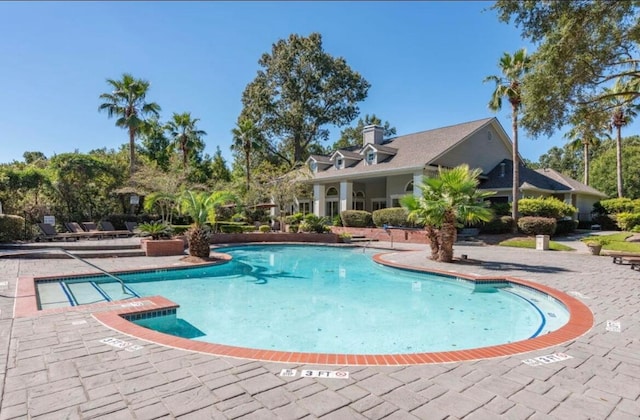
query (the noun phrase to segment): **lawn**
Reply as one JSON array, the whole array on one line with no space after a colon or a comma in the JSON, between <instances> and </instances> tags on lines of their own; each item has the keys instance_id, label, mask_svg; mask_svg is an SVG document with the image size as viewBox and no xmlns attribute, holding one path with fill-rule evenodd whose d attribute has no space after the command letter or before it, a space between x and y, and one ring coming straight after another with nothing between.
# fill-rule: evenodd
<instances>
[{"instance_id":1,"label":"lawn","mask_svg":"<svg viewBox=\"0 0 640 420\"><path fill-rule=\"evenodd\" d=\"M498 246L504 246L520 248L536 249L536 238L512 238L512 239L508 239L499 243ZM574 251L574 249L570 247L553 241L549 241L549 249L556 251Z\"/></svg>"},{"instance_id":2,"label":"lawn","mask_svg":"<svg viewBox=\"0 0 640 420\"><path fill-rule=\"evenodd\" d=\"M636 252L640 253L640 242L628 242L624 240L634 234L627 232L620 232L609 235L596 235L587 237L582 239L583 242L595 241L602 243L602 249L605 250L625 252Z\"/></svg>"}]
</instances>

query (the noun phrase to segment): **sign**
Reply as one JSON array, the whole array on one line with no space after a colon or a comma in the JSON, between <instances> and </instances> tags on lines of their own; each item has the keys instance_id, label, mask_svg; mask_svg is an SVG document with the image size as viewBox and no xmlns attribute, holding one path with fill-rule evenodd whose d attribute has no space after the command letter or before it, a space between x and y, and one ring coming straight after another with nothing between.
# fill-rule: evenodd
<instances>
[{"instance_id":1,"label":"sign","mask_svg":"<svg viewBox=\"0 0 640 420\"><path fill-rule=\"evenodd\" d=\"M55 225L55 216L47 215L46 214L43 218L43 222L46 224Z\"/></svg>"},{"instance_id":2,"label":"sign","mask_svg":"<svg viewBox=\"0 0 640 420\"><path fill-rule=\"evenodd\" d=\"M538 366L546 364L553 363L573 358L573 357L564 353L555 353L550 355L540 356L535 358L523 360L523 364L524 363L530 366Z\"/></svg>"},{"instance_id":3,"label":"sign","mask_svg":"<svg viewBox=\"0 0 640 420\"><path fill-rule=\"evenodd\" d=\"M282 369L279 375L279 376L284 377L295 377L297 373L297 370L295 369Z\"/></svg>"},{"instance_id":4,"label":"sign","mask_svg":"<svg viewBox=\"0 0 640 420\"><path fill-rule=\"evenodd\" d=\"M315 378L340 379L349 379L349 372L343 371L337 371L315 370L302 370L300 376L300 377ZM296 369L282 369L279 376L284 377L294 377L298 374Z\"/></svg>"},{"instance_id":5,"label":"sign","mask_svg":"<svg viewBox=\"0 0 640 420\"><path fill-rule=\"evenodd\" d=\"M607 320L606 323L606 328L605 326L606 331L615 332L621 332L621 324L619 321Z\"/></svg>"},{"instance_id":6,"label":"sign","mask_svg":"<svg viewBox=\"0 0 640 420\"><path fill-rule=\"evenodd\" d=\"M130 204L133 205L138 205L139 203L139 196L138 196L134 194L130 196Z\"/></svg>"},{"instance_id":7,"label":"sign","mask_svg":"<svg viewBox=\"0 0 640 420\"><path fill-rule=\"evenodd\" d=\"M137 345L121 340L114 338L109 337L99 340L100 343L106 344L116 348L123 349L126 351L132 352L137 351L144 348L143 346Z\"/></svg>"}]
</instances>

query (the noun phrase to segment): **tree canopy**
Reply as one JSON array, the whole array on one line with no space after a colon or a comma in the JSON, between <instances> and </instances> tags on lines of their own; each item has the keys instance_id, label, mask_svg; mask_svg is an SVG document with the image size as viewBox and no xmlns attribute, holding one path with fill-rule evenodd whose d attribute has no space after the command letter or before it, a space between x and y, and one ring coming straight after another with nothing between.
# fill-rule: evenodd
<instances>
[{"instance_id":1,"label":"tree canopy","mask_svg":"<svg viewBox=\"0 0 640 420\"><path fill-rule=\"evenodd\" d=\"M629 91L626 100L635 101L640 93L640 71L637 66L639 61L640 22L637 18L640 5L640 1L610 1L604 0L582 1L522 1L498 0L493 7L498 11L499 17L504 22L513 21L522 31L522 36L537 45L537 51L532 54L533 70L524 79L523 101L527 105L521 124L532 135L550 135L567 123L575 108L585 104L596 103L603 107L611 106L606 103L607 94L603 94L603 89L611 85L614 80L621 77L629 81ZM619 97L626 94L618 92Z\"/></svg>"},{"instance_id":2,"label":"tree canopy","mask_svg":"<svg viewBox=\"0 0 640 420\"><path fill-rule=\"evenodd\" d=\"M258 62L261 68L255 79L246 86L242 96L243 108L240 119L247 118L254 122L266 139L265 146L270 152L276 155L291 167L307 158L309 146L328 139L329 132L326 126L331 125L343 126L351 122L359 113L358 103L366 98L370 85L360 74L349 67L344 58L332 56L323 50L321 34L313 33L307 37L294 34L273 44L271 53L264 53Z\"/></svg>"},{"instance_id":3,"label":"tree canopy","mask_svg":"<svg viewBox=\"0 0 640 420\"><path fill-rule=\"evenodd\" d=\"M360 118L355 126L351 126L344 129L341 132L339 140L334 143L331 150L341 149L356 146L362 146L363 139L363 135L362 133L365 126L374 125L382 126L384 130L383 136L386 138L391 137L396 135L396 128L391 126L389 122L385 120L384 125L381 119L374 114L366 114L364 118Z\"/></svg>"}]
</instances>

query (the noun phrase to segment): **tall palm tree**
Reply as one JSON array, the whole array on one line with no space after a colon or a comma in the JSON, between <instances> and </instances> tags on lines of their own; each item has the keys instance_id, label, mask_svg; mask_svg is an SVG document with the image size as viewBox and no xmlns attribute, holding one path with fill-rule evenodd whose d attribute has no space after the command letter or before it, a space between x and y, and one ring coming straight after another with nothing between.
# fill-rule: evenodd
<instances>
[{"instance_id":1,"label":"tall palm tree","mask_svg":"<svg viewBox=\"0 0 640 420\"><path fill-rule=\"evenodd\" d=\"M622 147L621 128L631 123L633 119L638 114L639 106L633 102L637 94L633 92L629 85L621 79L617 79L613 87L604 89L603 97L605 97L609 103L609 109L611 109L611 116L610 127L613 132L614 127L616 131L616 154L617 176L617 192L619 198L623 197L624 193L622 173Z\"/></svg>"},{"instance_id":2,"label":"tall palm tree","mask_svg":"<svg viewBox=\"0 0 640 420\"><path fill-rule=\"evenodd\" d=\"M224 204L231 202L238 202L232 193L224 191L215 192L211 194L200 192L195 192L187 190L183 192L178 201L178 209L181 214L190 216L192 220L192 224L190 228L186 233L189 245L189 255L207 259L210 255L209 229L206 224L216 222L216 208Z\"/></svg>"},{"instance_id":3,"label":"tall palm tree","mask_svg":"<svg viewBox=\"0 0 640 420\"><path fill-rule=\"evenodd\" d=\"M599 145L603 137L609 137L606 132L608 128L606 123L596 111L580 107L572 117L570 122L574 125L564 136L571 141L568 143L571 150L576 150L583 149L583 162L584 166L583 175L583 181L585 185L589 185L590 157L590 148Z\"/></svg>"},{"instance_id":4,"label":"tall palm tree","mask_svg":"<svg viewBox=\"0 0 640 420\"><path fill-rule=\"evenodd\" d=\"M171 147L178 149L182 155L183 167L186 169L188 165L188 158L196 151L201 151L204 147L204 141L200 138L208 133L197 128L196 125L199 120L198 118L192 118L189 112L179 114L174 112L171 120L167 123L166 128L169 132L172 139Z\"/></svg>"},{"instance_id":5,"label":"tall palm tree","mask_svg":"<svg viewBox=\"0 0 640 420\"><path fill-rule=\"evenodd\" d=\"M489 108L494 112L499 111L502 107L502 98L506 97L512 108L512 132L513 142L512 159L513 163L512 196L512 217L514 221L514 232L517 232L518 203L519 195L519 164L518 141L518 115L520 111L522 103L522 82L524 75L531 69L531 63L530 59L527 55L526 49L519 49L512 55L505 52L498 63L502 73L500 76L494 75L485 78L484 82L491 81L495 82L495 89L489 103Z\"/></svg>"},{"instance_id":6,"label":"tall palm tree","mask_svg":"<svg viewBox=\"0 0 640 420\"><path fill-rule=\"evenodd\" d=\"M232 129L233 141L231 148L232 150L244 153L246 178L246 190L250 191L251 173L251 152L254 150L259 150L261 146L261 135L258 129L250 119L242 119L237 123L237 127Z\"/></svg>"},{"instance_id":7,"label":"tall palm tree","mask_svg":"<svg viewBox=\"0 0 640 420\"><path fill-rule=\"evenodd\" d=\"M432 259L442 262L451 262L453 258L453 245L456 240L457 227L465 223L475 223L481 221L490 221L492 217L492 211L488 208L489 202L484 200L495 193L478 191L479 177L482 171L478 169L470 170L468 165L464 164L451 169L440 169L437 177L430 178L424 177L420 187L422 196L418 197L411 194L403 197L400 202L409 212L409 219L425 227L430 243Z\"/></svg>"},{"instance_id":8,"label":"tall palm tree","mask_svg":"<svg viewBox=\"0 0 640 420\"><path fill-rule=\"evenodd\" d=\"M145 102L146 96L150 85L148 81L134 78L131 74L124 73L121 80L107 79L107 83L114 89L111 93L104 93L100 95L100 99L104 101L99 107L99 111L106 111L109 118L117 116L116 126L126 128L129 134L130 174L133 174L135 170L135 139L139 129L143 125L145 116L149 115L158 116L161 109L159 105L153 102L149 103Z\"/></svg>"}]
</instances>

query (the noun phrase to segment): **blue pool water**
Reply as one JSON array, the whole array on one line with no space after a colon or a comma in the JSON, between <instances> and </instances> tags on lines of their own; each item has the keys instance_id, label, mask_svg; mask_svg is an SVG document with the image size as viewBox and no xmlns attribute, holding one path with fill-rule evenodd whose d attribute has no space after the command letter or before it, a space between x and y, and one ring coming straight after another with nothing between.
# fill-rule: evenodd
<instances>
[{"instance_id":1,"label":"blue pool water","mask_svg":"<svg viewBox=\"0 0 640 420\"><path fill-rule=\"evenodd\" d=\"M233 255L233 261L220 266L123 276L131 293L140 296L161 295L179 304L178 315L137 321L142 325L168 333L209 342L245 347L284 351L359 354L409 353L457 350L502 344L529 338L557 329L568 321L568 313L562 304L546 295L528 288L501 283L490 286L477 286L466 280L388 268L377 264L362 249L304 245L227 247L218 251ZM108 288L122 295L122 289L107 281ZM67 287L74 288L75 281L66 281ZM93 281L100 287L101 281Z\"/></svg>"}]
</instances>

